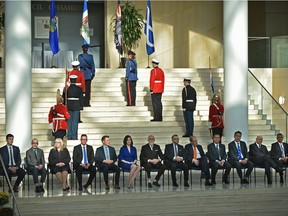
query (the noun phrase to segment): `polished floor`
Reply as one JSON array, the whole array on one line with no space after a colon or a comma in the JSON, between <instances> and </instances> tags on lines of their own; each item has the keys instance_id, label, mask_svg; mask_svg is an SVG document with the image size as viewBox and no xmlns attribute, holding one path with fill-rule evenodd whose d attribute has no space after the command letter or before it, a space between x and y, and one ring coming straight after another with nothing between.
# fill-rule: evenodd
<instances>
[{"instance_id":1,"label":"polished floor","mask_svg":"<svg viewBox=\"0 0 288 216\"><path fill-rule=\"evenodd\" d=\"M36 193L34 188L32 176L29 176L29 187L28 183L27 175L23 184L21 184L19 192L15 193L16 197L22 198L37 197L74 196L83 195L91 195L131 193L143 193L175 191L179 192L183 191L224 190L237 190L241 189L244 190L270 188L284 188L288 191L288 186L287 179L284 179L284 183L280 185L279 175L277 174L275 179L275 174L273 171L273 181L272 185L268 185L266 180L264 177L264 173L262 169L257 169L256 174L256 180L254 175L254 171L252 172L251 177L250 184L240 184L240 181L235 170L233 178L233 172L230 173L230 184L222 184L221 177L222 171L219 171L216 177L216 185L210 186L205 186L205 179L200 180L200 172L193 170L191 183L191 175L189 175L189 181L190 187L184 187L183 182L183 176L177 172L177 176L179 187L173 187L170 174L166 171L164 175L164 182L162 177L159 182L162 187L154 187L150 190L147 186L146 177L143 170L142 175L142 184L141 184L139 175L132 189L128 189L127 184L128 173L124 173L124 183L123 180L123 172L120 176L120 190L113 189L113 174L109 174L110 186L110 190L106 190L102 175L97 174L93 184L85 190L79 191L78 188L78 182L77 185L75 175L69 175L69 185L71 189L68 191L62 191L62 186L54 174L53 177L53 190L52 187L52 174L49 178L49 190L47 183L44 185L45 191L44 193ZM83 175L83 185L87 180L87 175ZM6 182L3 189L8 192L7 184ZM152 178L156 175L152 172ZM15 179L12 179L12 184Z\"/></svg>"}]
</instances>

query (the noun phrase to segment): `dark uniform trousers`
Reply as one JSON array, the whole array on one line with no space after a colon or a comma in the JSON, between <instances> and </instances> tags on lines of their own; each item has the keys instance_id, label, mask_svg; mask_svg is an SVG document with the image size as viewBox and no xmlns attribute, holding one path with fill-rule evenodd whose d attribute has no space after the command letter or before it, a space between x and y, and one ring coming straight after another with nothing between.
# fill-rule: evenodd
<instances>
[{"instance_id":1,"label":"dark uniform trousers","mask_svg":"<svg viewBox=\"0 0 288 216\"><path fill-rule=\"evenodd\" d=\"M155 93L151 94L151 96L152 103L154 114L154 118L155 120L159 120L162 121L162 112L163 108L161 100L162 96L162 93Z\"/></svg>"},{"instance_id":2,"label":"dark uniform trousers","mask_svg":"<svg viewBox=\"0 0 288 216\"><path fill-rule=\"evenodd\" d=\"M127 80L126 83L127 100L127 105L131 106L135 106L136 105L135 100L136 102L136 85L137 81L135 80L131 81Z\"/></svg>"}]
</instances>

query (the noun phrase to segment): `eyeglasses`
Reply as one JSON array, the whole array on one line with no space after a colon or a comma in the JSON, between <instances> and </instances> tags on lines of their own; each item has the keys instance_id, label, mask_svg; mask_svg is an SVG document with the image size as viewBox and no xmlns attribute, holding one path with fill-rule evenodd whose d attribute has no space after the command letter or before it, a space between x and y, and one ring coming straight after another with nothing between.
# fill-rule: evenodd
<instances>
[{"instance_id":1,"label":"eyeglasses","mask_svg":"<svg viewBox=\"0 0 288 216\"><path fill-rule=\"evenodd\" d=\"M32 144L38 144L38 142L32 142Z\"/></svg>"}]
</instances>

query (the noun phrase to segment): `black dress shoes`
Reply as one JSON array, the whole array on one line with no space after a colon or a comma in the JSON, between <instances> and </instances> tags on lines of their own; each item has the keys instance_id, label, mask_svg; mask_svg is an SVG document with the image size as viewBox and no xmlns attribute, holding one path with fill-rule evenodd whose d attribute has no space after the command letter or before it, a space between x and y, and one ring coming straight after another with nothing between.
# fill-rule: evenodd
<instances>
[{"instance_id":1,"label":"black dress shoes","mask_svg":"<svg viewBox=\"0 0 288 216\"><path fill-rule=\"evenodd\" d=\"M109 183L108 182L105 186L105 189L108 190L110 189Z\"/></svg>"},{"instance_id":2,"label":"black dress shoes","mask_svg":"<svg viewBox=\"0 0 288 216\"><path fill-rule=\"evenodd\" d=\"M184 187L189 187L189 185L187 181L184 182Z\"/></svg>"},{"instance_id":3,"label":"black dress shoes","mask_svg":"<svg viewBox=\"0 0 288 216\"><path fill-rule=\"evenodd\" d=\"M120 187L118 183L114 185L114 188L118 190L120 189Z\"/></svg>"},{"instance_id":4,"label":"black dress shoes","mask_svg":"<svg viewBox=\"0 0 288 216\"><path fill-rule=\"evenodd\" d=\"M177 187L180 186L176 183L178 182L173 182L173 187Z\"/></svg>"},{"instance_id":5,"label":"black dress shoes","mask_svg":"<svg viewBox=\"0 0 288 216\"><path fill-rule=\"evenodd\" d=\"M78 190L80 191L84 190L83 189L82 183L81 186L80 184Z\"/></svg>"},{"instance_id":6,"label":"black dress shoes","mask_svg":"<svg viewBox=\"0 0 288 216\"><path fill-rule=\"evenodd\" d=\"M190 135L188 134L186 134L181 137L190 137Z\"/></svg>"},{"instance_id":7,"label":"black dress shoes","mask_svg":"<svg viewBox=\"0 0 288 216\"><path fill-rule=\"evenodd\" d=\"M284 183L283 176L284 175L280 175L280 183L283 184Z\"/></svg>"},{"instance_id":8,"label":"black dress shoes","mask_svg":"<svg viewBox=\"0 0 288 216\"><path fill-rule=\"evenodd\" d=\"M148 188L153 188L152 183L150 181L148 184Z\"/></svg>"},{"instance_id":9,"label":"black dress shoes","mask_svg":"<svg viewBox=\"0 0 288 216\"><path fill-rule=\"evenodd\" d=\"M246 179L241 179L241 184L249 184L249 181Z\"/></svg>"},{"instance_id":10,"label":"black dress shoes","mask_svg":"<svg viewBox=\"0 0 288 216\"><path fill-rule=\"evenodd\" d=\"M213 186L213 184L208 180L206 181L205 182L205 186ZM215 182L214 180L215 184L217 183Z\"/></svg>"},{"instance_id":11,"label":"black dress shoes","mask_svg":"<svg viewBox=\"0 0 288 216\"><path fill-rule=\"evenodd\" d=\"M213 181L212 179L211 184L216 185L216 181L214 179Z\"/></svg>"},{"instance_id":12,"label":"black dress shoes","mask_svg":"<svg viewBox=\"0 0 288 216\"><path fill-rule=\"evenodd\" d=\"M154 180L153 185L159 187L162 186L157 182L159 181L155 181Z\"/></svg>"},{"instance_id":13,"label":"black dress shoes","mask_svg":"<svg viewBox=\"0 0 288 216\"><path fill-rule=\"evenodd\" d=\"M229 181L227 179L223 179L222 183L223 181L223 184L229 184Z\"/></svg>"}]
</instances>

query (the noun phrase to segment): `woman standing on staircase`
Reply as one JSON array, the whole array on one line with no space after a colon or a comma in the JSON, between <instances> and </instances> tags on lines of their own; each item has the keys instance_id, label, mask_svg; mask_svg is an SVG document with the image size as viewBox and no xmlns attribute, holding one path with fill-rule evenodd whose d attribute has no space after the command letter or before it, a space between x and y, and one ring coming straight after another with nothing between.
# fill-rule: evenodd
<instances>
[{"instance_id":1,"label":"woman standing on staircase","mask_svg":"<svg viewBox=\"0 0 288 216\"><path fill-rule=\"evenodd\" d=\"M223 116L224 112L224 107L221 103L221 100L219 95L215 94L214 95L212 99L212 104L210 105L209 112L209 122L211 122L212 137L215 133L220 135L220 139L221 138L223 134L224 124Z\"/></svg>"},{"instance_id":2,"label":"woman standing on staircase","mask_svg":"<svg viewBox=\"0 0 288 216\"><path fill-rule=\"evenodd\" d=\"M135 100L136 102L136 84L138 79L137 72L138 74L137 67L137 63L135 59L135 55L136 55L133 51L129 50L128 53L128 60L126 63L126 74L125 78L126 82L126 87L127 105L125 106L134 106L136 105Z\"/></svg>"},{"instance_id":3,"label":"woman standing on staircase","mask_svg":"<svg viewBox=\"0 0 288 216\"><path fill-rule=\"evenodd\" d=\"M133 183L135 179L138 175L141 169L141 168L137 163L137 150L133 145L133 141L131 136L130 135L126 135L124 138L123 142L123 146L121 147L120 152L118 157L119 161L118 165L125 171L130 171L128 179L128 189L133 188Z\"/></svg>"}]
</instances>

